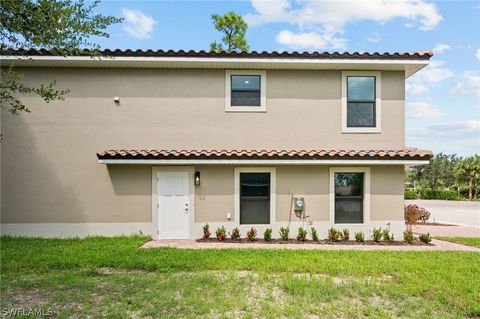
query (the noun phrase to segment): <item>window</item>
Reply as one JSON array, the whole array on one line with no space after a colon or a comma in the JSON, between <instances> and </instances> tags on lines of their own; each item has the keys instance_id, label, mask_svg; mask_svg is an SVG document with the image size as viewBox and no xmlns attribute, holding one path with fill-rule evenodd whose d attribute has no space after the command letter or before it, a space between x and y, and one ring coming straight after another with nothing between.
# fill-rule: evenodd
<instances>
[{"instance_id":1,"label":"window","mask_svg":"<svg viewBox=\"0 0 480 319\"><path fill-rule=\"evenodd\" d=\"M234 201L234 221L240 225L271 225L275 220L275 213L276 169L273 167L239 167L234 169L234 188L235 192Z\"/></svg>"},{"instance_id":2,"label":"window","mask_svg":"<svg viewBox=\"0 0 480 319\"><path fill-rule=\"evenodd\" d=\"M366 224L370 222L370 167L330 167L330 206L330 223L335 224Z\"/></svg>"},{"instance_id":3,"label":"window","mask_svg":"<svg viewBox=\"0 0 480 319\"><path fill-rule=\"evenodd\" d=\"M335 193L335 223L363 223L363 202L364 198L363 193L364 173L334 173Z\"/></svg>"},{"instance_id":4,"label":"window","mask_svg":"<svg viewBox=\"0 0 480 319\"><path fill-rule=\"evenodd\" d=\"M226 111L231 112L265 112L266 110L265 84L266 80L266 72L253 70L252 71L242 70L235 71L231 70L226 70Z\"/></svg>"},{"instance_id":5,"label":"window","mask_svg":"<svg viewBox=\"0 0 480 319\"><path fill-rule=\"evenodd\" d=\"M347 127L375 127L375 77L371 76L347 76Z\"/></svg>"},{"instance_id":6,"label":"window","mask_svg":"<svg viewBox=\"0 0 480 319\"><path fill-rule=\"evenodd\" d=\"M261 77L257 75L231 75L231 106L252 106L257 107L261 106L261 94L260 87Z\"/></svg>"},{"instance_id":7,"label":"window","mask_svg":"<svg viewBox=\"0 0 480 319\"><path fill-rule=\"evenodd\" d=\"M240 173L240 224L270 224L270 173Z\"/></svg>"},{"instance_id":8,"label":"window","mask_svg":"<svg viewBox=\"0 0 480 319\"><path fill-rule=\"evenodd\" d=\"M342 129L343 133L376 133L380 132L380 91L380 72L358 72L343 72L342 105L342 116L343 120Z\"/></svg>"}]
</instances>

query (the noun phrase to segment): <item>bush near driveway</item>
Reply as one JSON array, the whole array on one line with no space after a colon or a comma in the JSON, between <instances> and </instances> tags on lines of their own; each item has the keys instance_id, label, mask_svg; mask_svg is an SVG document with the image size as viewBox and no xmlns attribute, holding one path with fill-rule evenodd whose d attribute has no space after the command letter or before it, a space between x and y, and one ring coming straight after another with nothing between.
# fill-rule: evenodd
<instances>
[{"instance_id":1,"label":"bush near driveway","mask_svg":"<svg viewBox=\"0 0 480 319\"><path fill-rule=\"evenodd\" d=\"M0 240L1 248L0 307L51 307L57 317L194 317L205 318L230 316L274 318L283 317L359 317L380 318L393 317L416 318L460 318L480 316L480 254L472 252L322 251L271 249L223 249L195 250L166 248L154 249L138 249L148 238L136 237L69 239L33 239L4 237Z\"/></svg>"}]
</instances>

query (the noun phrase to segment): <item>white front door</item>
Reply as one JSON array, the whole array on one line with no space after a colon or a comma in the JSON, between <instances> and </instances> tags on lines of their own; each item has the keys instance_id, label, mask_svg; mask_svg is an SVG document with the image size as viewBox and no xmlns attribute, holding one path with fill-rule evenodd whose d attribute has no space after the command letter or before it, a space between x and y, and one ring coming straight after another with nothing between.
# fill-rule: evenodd
<instances>
[{"instance_id":1,"label":"white front door","mask_svg":"<svg viewBox=\"0 0 480 319\"><path fill-rule=\"evenodd\" d=\"M163 171L157 172L158 216L158 239L189 239L189 215L190 211L189 202L189 175L187 171Z\"/></svg>"}]
</instances>

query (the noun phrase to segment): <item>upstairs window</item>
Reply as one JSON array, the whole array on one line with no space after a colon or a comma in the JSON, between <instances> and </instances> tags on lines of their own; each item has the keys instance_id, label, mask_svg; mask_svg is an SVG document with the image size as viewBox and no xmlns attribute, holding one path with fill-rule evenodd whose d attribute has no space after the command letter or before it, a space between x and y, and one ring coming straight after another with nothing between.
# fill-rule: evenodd
<instances>
[{"instance_id":1,"label":"upstairs window","mask_svg":"<svg viewBox=\"0 0 480 319\"><path fill-rule=\"evenodd\" d=\"M358 72L343 72L342 89L342 132L347 133L380 133L380 72L364 72L360 71Z\"/></svg>"},{"instance_id":2,"label":"upstairs window","mask_svg":"<svg viewBox=\"0 0 480 319\"><path fill-rule=\"evenodd\" d=\"M232 70L226 70L226 104L225 108L227 112L266 112L266 75L265 71L251 70L253 71L241 70L236 71Z\"/></svg>"},{"instance_id":3,"label":"upstairs window","mask_svg":"<svg viewBox=\"0 0 480 319\"><path fill-rule=\"evenodd\" d=\"M371 76L347 76L347 127L376 127L375 108L375 77Z\"/></svg>"}]
</instances>

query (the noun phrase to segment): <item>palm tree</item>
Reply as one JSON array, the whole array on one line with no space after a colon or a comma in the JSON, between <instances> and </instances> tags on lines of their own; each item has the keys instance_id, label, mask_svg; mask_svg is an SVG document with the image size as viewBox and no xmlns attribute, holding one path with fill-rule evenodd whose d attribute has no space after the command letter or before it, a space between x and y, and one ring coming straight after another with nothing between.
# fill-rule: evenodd
<instances>
[{"instance_id":1,"label":"palm tree","mask_svg":"<svg viewBox=\"0 0 480 319\"><path fill-rule=\"evenodd\" d=\"M474 180L476 185L480 174L480 157L477 155L468 157L461 161L456 168L456 172L455 173L458 179L468 178L469 192L469 200L473 199L473 191L472 193L473 188Z\"/></svg>"}]
</instances>

